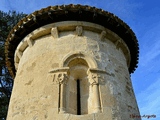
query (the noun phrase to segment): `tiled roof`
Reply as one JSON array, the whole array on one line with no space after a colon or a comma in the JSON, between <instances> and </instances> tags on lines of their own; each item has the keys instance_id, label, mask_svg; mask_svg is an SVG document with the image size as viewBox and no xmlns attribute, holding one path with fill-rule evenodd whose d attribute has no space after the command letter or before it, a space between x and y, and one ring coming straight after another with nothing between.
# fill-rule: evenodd
<instances>
[{"instance_id":1,"label":"tiled roof","mask_svg":"<svg viewBox=\"0 0 160 120\"><path fill-rule=\"evenodd\" d=\"M133 73L136 68L138 63L139 51L139 47L137 39L134 33L127 24L123 22L123 21L113 14L98 8L87 6L81 5L77 5L69 4L71 5L51 6L42 9L38 11L36 11L22 19L22 20L18 22L10 32L6 41L5 46L6 64L10 73L12 77L14 77L16 71L14 65L14 55L16 48L22 39L28 34L34 30L44 25L56 22L65 21L84 21L98 24L103 26L109 29L114 32L121 37L128 46L129 49L131 54L131 60L129 70L130 73Z\"/></svg>"}]
</instances>

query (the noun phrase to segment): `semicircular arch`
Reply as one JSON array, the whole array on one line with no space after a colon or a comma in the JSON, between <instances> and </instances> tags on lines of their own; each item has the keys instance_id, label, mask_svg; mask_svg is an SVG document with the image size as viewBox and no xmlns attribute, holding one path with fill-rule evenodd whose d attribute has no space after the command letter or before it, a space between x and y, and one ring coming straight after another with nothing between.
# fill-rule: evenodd
<instances>
[{"instance_id":1,"label":"semicircular arch","mask_svg":"<svg viewBox=\"0 0 160 120\"><path fill-rule=\"evenodd\" d=\"M75 59L79 59L77 58L82 59L85 61L87 62L85 63L87 63L89 68L97 68L97 66L98 68L97 63L94 59L94 58L82 52L75 52L71 53L64 57L60 63L60 67L68 67L69 63Z\"/></svg>"}]
</instances>

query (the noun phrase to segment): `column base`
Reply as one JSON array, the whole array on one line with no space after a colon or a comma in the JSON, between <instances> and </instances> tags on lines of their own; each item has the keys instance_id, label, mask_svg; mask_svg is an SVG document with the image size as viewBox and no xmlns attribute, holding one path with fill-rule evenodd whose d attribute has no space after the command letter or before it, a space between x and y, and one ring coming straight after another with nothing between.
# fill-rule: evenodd
<instances>
[{"instance_id":1,"label":"column base","mask_svg":"<svg viewBox=\"0 0 160 120\"><path fill-rule=\"evenodd\" d=\"M95 108L94 113L101 113L100 107L96 107L98 108Z\"/></svg>"},{"instance_id":2,"label":"column base","mask_svg":"<svg viewBox=\"0 0 160 120\"><path fill-rule=\"evenodd\" d=\"M59 113L62 114L66 113L65 108L59 108Z\"/></svg>"}]
</instances>

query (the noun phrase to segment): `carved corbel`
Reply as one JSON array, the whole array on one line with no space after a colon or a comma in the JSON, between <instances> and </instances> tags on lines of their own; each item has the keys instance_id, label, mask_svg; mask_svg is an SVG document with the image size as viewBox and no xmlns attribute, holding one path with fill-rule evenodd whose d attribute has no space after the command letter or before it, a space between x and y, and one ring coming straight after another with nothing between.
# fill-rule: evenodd
<instances>
[{"instance_id":1,"label":"carved corbel","mask_svg":"<svg viewBox=\"0 0 160 120\"><path fill-rule=\"evenodd\" d=\"M18 68L18 63L14 63L16 71Z\"/></svg>"},{"instance_id":2,"label":"carved corbel","mask_svg":"<svg viewBox=\"0 0 160 120\"><path fill-rule=\"evenodd\" d=\"M120 45L122 42L121 38L120 40L119 38L115 43L116 48L119 49Z\"/></svg>"},{"instance_id":3,"label":"carved corbel","mask_svg":"<svg viewBox=\"0 0 160 120\"><path fill-rule=\"evenodd\" d=\"M78 36L82 36L83 30L82 26L77 26L76 29L76 33Z\"/></svg>"},{"instance_id":4,"label":"carved corbel","mask_svg":"<svg viewBox=\"0 0 160 120\"><path fill-rule=\"evenodd\" d=\"M37 20L35 15L33 14L32 13L33 21L36 22L36 20Z\"/></svg>"},{"instance_id":5,"label":"carved corbel","mask_svg":"<svg viewBox=\"0 0 160 120\"><path fill-rule=\"evenodd\" d=\"M54 38L58 38L59 37L58 32L58 31L57 27L55 27L51 29L51 34Z\"/></svg>"},{"instance_id":6,"label":"carved corbel","mask_svg":"<svg viewBox=\"0 0 160 120\"><path fill-rule=\"evenodd\" d=\"M33 45L33 41L30 37L28 40L27 38L27 43L29 47L32 47Z\"/></svg>"},{"instance_id":7,"label":"carved corbel","mask_svg":"<svg viewBox=\"0 0 160 120\"><path fill-rule=\"evenodd\" d=\"M103 41L104 41L104 39L106 36L106 31L102 31L100 35L100 40Z\"/></svg>"},{"instance_id":8,"label":"carved corbel","mask_svg":"<svg viewBox=\"0 0 160 120\"><path fill-rule=\"evenodd\" d=\"M17 51L17 55L19 59L22 57L23 53L22 51L18 50Z\"/></svg>"}]
</instances>

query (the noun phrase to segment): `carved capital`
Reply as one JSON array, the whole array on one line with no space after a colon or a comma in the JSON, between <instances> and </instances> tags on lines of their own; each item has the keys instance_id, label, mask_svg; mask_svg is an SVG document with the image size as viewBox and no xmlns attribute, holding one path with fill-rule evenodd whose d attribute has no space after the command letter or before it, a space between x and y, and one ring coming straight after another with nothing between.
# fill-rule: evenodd
<instances>
[{"instance_id":1,"label":"carved capital","mask_svg":"<svg viewBox=\"0 0 160 120\"><path fill-rule=\"evenodd\" d=\"M92 68L93 69L89 69L87 72L89 81L91 85L104 84L105 81L104 78L103 74L105 73L106 75L106 71L98 69Z\"/></svg>"},{"instance_id":2,"label":"carved capital","mask_svg":"<svg viewBox=\"0 0 160 120\"><path fill-rule=\"evenodd\" d=\"M89 81L91 85L104 84L105 83L104 76L97 73L90 73L88 76Z\"/></svg>"},{"instance_id":3,"label":"carved capital","mask_svg":"<svg viewBox=\"0 0 160 120\"><path fill-rule=\"evenodd\" d=\"M57 73L57 78L56 82L60 84L66 84L67 82L68 77L66 73L59 73L58 75Z\"/></svg>"},{"instance_id":4,"label":"carved capital","mask_svg":"<svg viewBox=\"0 0 160 120\"><path fill-rule=\"evenodd\" d=\"M68 79L68 77L66 73L55 73L49 76L52 77L53 83L56 84L66 84Z\"/></svg>"},{"instance_id":5,"label":"carved capital","mask_svg":"<svg viewBox=\"0 0 160 120\"><path fill-rule=\"evenodd\" d=\"M69 68L67 67L63 67L65 68L60 68L54 69L49 72L51 77L52 77L53 83L58 84L66 84L68 79L68 75L67 72Z\"/></svg>"},{"instance_id":6,"label":"carved capital","mask_svg":"<svg viewBox=\"0 0 160 120\"><path fill-rule=\"evenodd\" d=\"M94 73L90 73L88 76L89 82L91 85L97 85L98 83L98 76L99 78L98 74Z\"/></svg>"}]
</instances>

